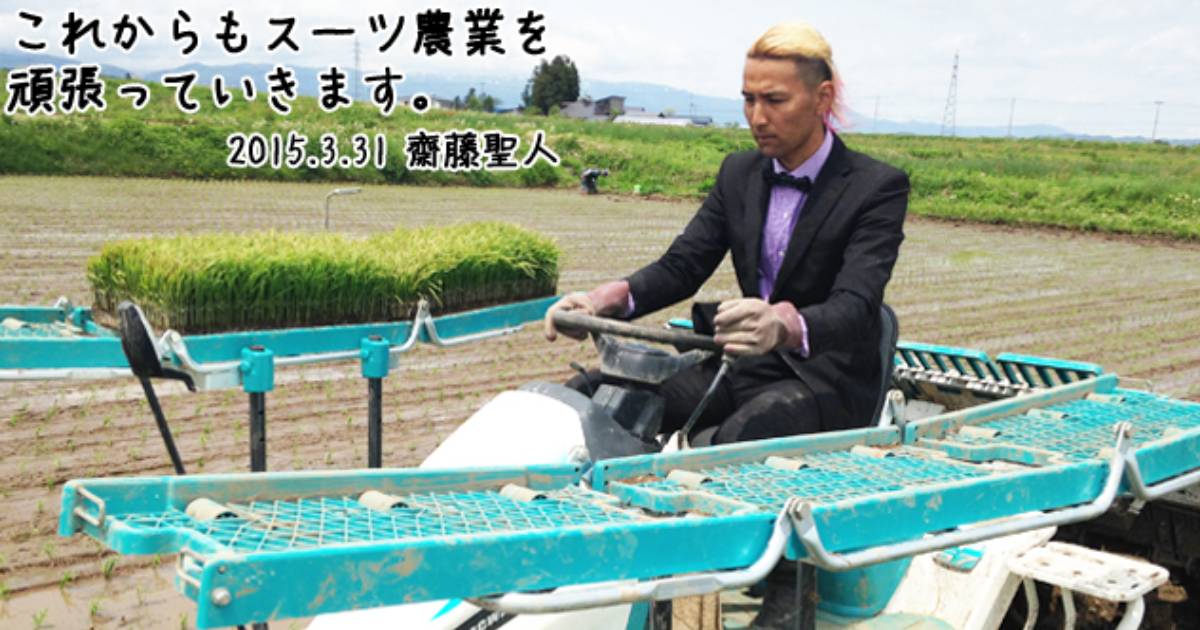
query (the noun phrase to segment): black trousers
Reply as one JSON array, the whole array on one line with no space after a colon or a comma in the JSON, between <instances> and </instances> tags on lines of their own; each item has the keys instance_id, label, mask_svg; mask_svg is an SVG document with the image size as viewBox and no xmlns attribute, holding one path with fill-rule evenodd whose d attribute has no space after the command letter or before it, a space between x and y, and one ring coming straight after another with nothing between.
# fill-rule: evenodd
<instances>
[{"instance_id":1,"label":"black trousers","mask_svg":"<svg viewBox=\"0 0 1200 630\"><path fill-rule=\"evenodd\" d=\"M818 407L812 393L776 353L759 356L741 357L735 361L726 377L721 382L689 435L689 441L695 446L700 446L788 436L820 431L822 427ZM681 429L709 387L719 368L719 361L715 359L679 373L664 383L661 390L666 404L661 432L668 435ZM587 382L600 383L599 371L591 371L586 378L581 374L568 381L568 386L585 393L589 390Z\"/></svg>"},{"instance_id":2,"label":"black trousers","mask_svg":"<svg viewBox=\"0 0 1200 630\"><path fill-rule=\"evenodd\" d=\"M822 430L818 405L812 393L775 352L766 355L738 358L731 367L729 374L718 387L688 438L694 447L812 433ZM719 366L718 361L711 361L681 373L664 383L663 394L666 400L663 432L669 434L681 429L710 384ZM796 565L794 561L781 560L768 575L766 581L784 587L789 596L796 582Z\"/></svg>"},{"instance_id":3,"label":"black trousers","mask_svg":"<svg viewBox=\"0 0 1200 630\"><path fill-rule=\"evenodd\" d=\"M695 447L812 433L822 430L819 408L810 389L800 381L777 353L745 357L735 360L729 372L719 385L689 435L689 442ZM660 391L666 402L661 433L669 435L681 429L709 387L720 366L719 360L714 359L675 375L664 383ZM790 587L795 584L796 562L781 560L766 578L768 582ZM602 380L598 369L569 379L567 385L586 394Z\"/></svg>"}]
</instances>

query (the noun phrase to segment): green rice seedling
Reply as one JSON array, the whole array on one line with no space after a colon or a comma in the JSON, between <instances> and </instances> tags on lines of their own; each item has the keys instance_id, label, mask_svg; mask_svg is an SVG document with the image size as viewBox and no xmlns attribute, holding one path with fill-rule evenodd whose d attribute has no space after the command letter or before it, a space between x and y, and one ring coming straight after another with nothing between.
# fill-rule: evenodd
<instances>
[{"instance_id":1,"label":"green rice seedling","mask_svg":"<svg viewBox=\"0 0 1200 630\"><path fill-rule=\"evenodd\" d=\"M105 559L101 564L101 574L106 581L111 579L117 566L118 559L116 556L112 556Z\"/></svg>"},{"instance_id":2,"label":"green rice seedling","mask_svg":"<svg viewBox=\"0 0 1200 630\"><path fill-rule=\"evenodd\" d=\"M497 221L435 228L403 228L361 239L337 234L304 234L273 232L250 234L208 234L126 240L107 244L88 264L88 277L94 292L94 307L101 317L112 317L118 303L129 298L139 304L155 327L191 333L396 320L410 318L421 298L429 301L435 312L451 312L554 294L557 287L559 249L550 239Z\"/></svg>"}]
</instances>

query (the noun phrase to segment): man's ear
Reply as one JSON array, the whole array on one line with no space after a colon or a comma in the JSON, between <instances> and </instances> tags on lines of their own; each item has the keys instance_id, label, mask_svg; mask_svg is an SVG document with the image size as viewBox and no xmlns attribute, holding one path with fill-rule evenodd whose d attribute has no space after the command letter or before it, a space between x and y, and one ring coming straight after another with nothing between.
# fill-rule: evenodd
<instances>
[{"instance_id":1,"label":"man's ear","mask_svg":"<svg viewBox=\"0 0 1200 630\"><path fill-rule=\"evenodd\" d=\"M817 113L822 115L832 110L835 97L835 89L832 81L827 80L821 82L817 88Z\"/></svg>"}]
</instances>

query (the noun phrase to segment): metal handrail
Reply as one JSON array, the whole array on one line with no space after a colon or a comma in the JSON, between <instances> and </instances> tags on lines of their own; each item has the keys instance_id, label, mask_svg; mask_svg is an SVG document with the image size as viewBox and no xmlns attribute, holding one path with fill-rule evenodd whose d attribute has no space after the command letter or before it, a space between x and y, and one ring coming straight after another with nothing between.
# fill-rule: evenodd
<instances>
[{"instance_id":1,"label":"metal handrail","mask_svg":"<svg viewBox=\"0 0 1200 630\"><path fill-rule=\"evenodd\" d=\"M1123 455L1129 488L1136 499L1147 502L1200 483L1200 468L1181 475L1175 476L1151 485L1146 484L1135 455L1134 451L1127 451Z\"/></svg>"},{"instance_id":2,"label":"metal handrail","mask_svg":"<svg viewBox=\"0 0 1200 630\"><path fill-rule=\"evenodd\" d=\"M463 344L507 335L518 332L524 325L520 324L514 326L455 337L450 339L443 339L437 331L435 319L432 315L427 301L421 300L418 306L418 311L413 324L414 331L423 326L430 343L440 347L451 347Z\"/></svg>"},{"instance_id":3,"label":"metal handrail","mask_svg":"<svg viewBox=\"0 0 1200 630\"><path fill-rule=\"evenodd\" d=\"M205 562L205 558L189 548L184 546L180 551L177 557L175 565L175 571L178 579L194 588L199 592L201 588L201 583L200 578L195 576L191 570L192 568L196 568L196 573L201 573Z\"/></svg>"},{"instance_id":4,"label":"metal handrail","mask_svg":"<svg viewBox=\"0 0 1200 630\"><path fill-rule=\"evenodd\" d=\"M1094 518L1106 512L1118 494L1128 452L1131 424L1122 421L1115 426L1116 440L1114 451L1109 460L1105 483L1099 495L1089 503L1054 511L1037 513L1023 517L965 530L961 529L922 538L845 554L828 551L820 537L813 514L811 503L792 498L785 509L793 520L793 526L809 555L803 561L828 570L841 571L1009 535L1052 526L1058 526Z\"/></svg>"},{"instance_id":5,"label":"metal handrail","mask_svg":"<svg viewBox=\"0 0 1200 630\"><path fill-rule=\"evenodd\" d=\"M541 593L511 593L499 596L470 599L471 603L484 609L515 614L537 614L615 605L647 600L661 600L700 595L730 589L745 587L756 583L765 577L783 556L794 528L786 511L779 514L774 523L772 533L763 552L755 562L743 569L678 576L643 582L628 582L597 584L589 587Z\"/></svg>"},{"instance_id":6,"label":"metal handrail","mask_svg":"<svg viewBox=\"0 0 1200 630\"><path fill-rule=\"evenodd\" d=\"M435 318L431 315L429 305L425 300L420 300L417 312L412 320L410 333L404 343L389 347L389 355L401 354L412 349L420 339L422 329L434 346L449 347L518 332L524 325L520 325L447 339L440 336L437 330ZM161 357L175 359L184 370L196 375L216 374L236 370L240 365L240 360L206 363L198 362L190 356L184 336L170 329L162 337L158 345ZM292 356L274 357L275 366L302 365L358 358L362 350L358 348L340 351Z\"/></svg>"},{"instance_id":7,"label":"metal handrail","mask_svg":"<svg viewBox=\"0 0 1200 630\"><path fill-rule=\"evenodd\" d=\"M104 500L81 486L75 486L75 505L72 510L72 515L92 525L97 528L102 528L106 517L106 505ZM79 505L79 499L81 497L93 503L96 507L96 515L89 514L85 508Z\"/></svg>"}]
</instances>

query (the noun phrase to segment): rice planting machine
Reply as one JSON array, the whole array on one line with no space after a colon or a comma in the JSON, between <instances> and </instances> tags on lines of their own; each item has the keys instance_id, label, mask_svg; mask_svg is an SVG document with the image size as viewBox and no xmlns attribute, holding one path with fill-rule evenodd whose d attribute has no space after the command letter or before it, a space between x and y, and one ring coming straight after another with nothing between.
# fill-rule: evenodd
<instances>
[{"instance_id":1,"label":"rice planting machine","mask_svg":"<svg viewBox=\"0 0 1200 630\"><path fill-rule=\"evenodd\" d=\"M866 428L678 451L656 436L653 399L658 385L714 348L711 339L688 331L656 329L568 315L560 323L596 332L603 371L612 378L589 396L556 384L534 383L502 393L474 414L417 469L382 469L375 449L364 470L83 479L63 487L60 535L89 535L120 554L176 554L176 588L196 604L198 626L207 628L312 616L313 627L554 628L641 628L656 623L649 602L751 587L783 559L796 560L799 628L997 628L1016 593L1023 589L1030 629L1038 611L1036 580L1062 589L1065 622L1073 623L1072 591L1124 604L1120 628L1137 628L1144 615L1143 596L1168 580L1168 570L1155 564L1049 539L1058 528L1140 511L1200 482L1200 404L1127 387L1097 365L904 342L886 349L891 378L877 418ZM480 339L540 318L550 299L437 318L423 312L412 323L155 339L132 309L122 315L122 338L99 330L91 340L106 340L86 367L46 358L29 370L128 369L144 380L175 376L202 387L240 386L253 396L269 390L274 365L359 358L367 379L386 377L388 362L420 339L445 344ZM630 338L675 344L678 354L633 342ZM59 309L78 326L79 310Z\"/></svg>"}]
</instances>

